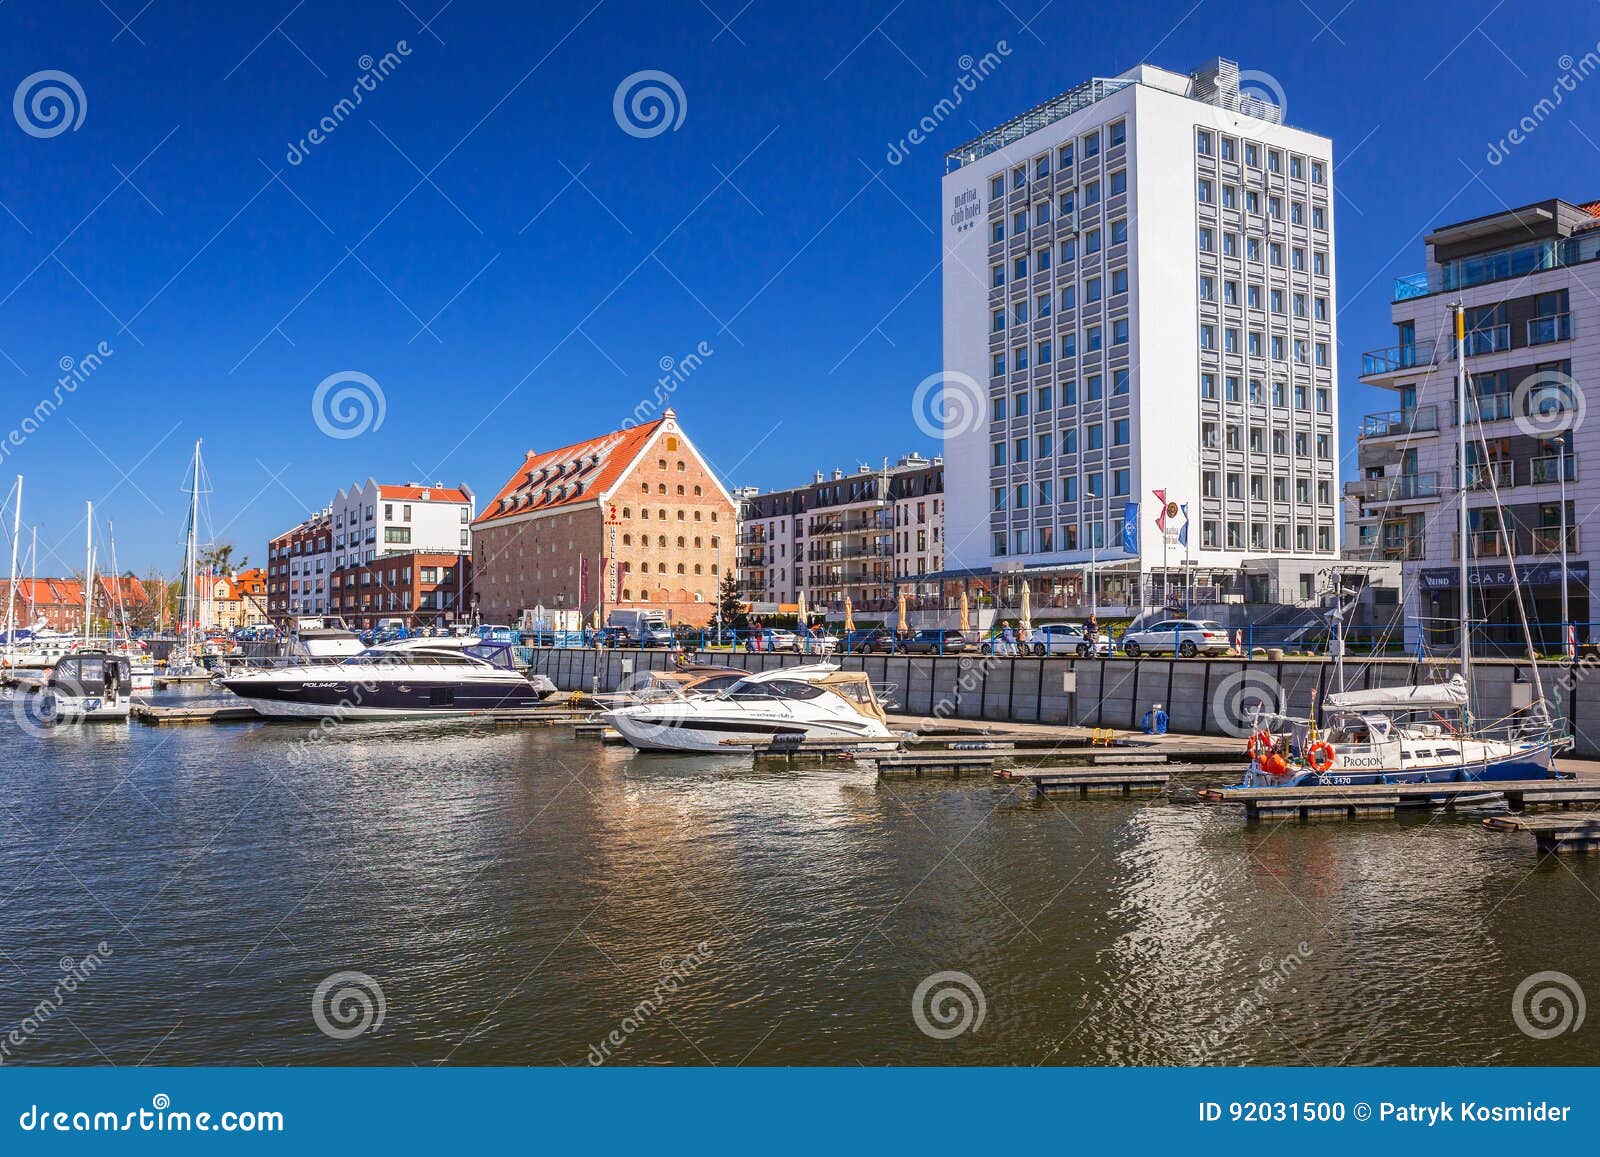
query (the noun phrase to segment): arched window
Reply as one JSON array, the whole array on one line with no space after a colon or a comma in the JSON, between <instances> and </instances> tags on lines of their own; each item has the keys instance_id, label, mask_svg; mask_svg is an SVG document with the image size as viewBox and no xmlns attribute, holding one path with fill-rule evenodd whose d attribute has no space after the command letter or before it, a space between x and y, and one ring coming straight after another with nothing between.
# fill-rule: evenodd
<instances>
[{"instance_id":1,"label":"arched window","mask_svg":"<svg viewBox=\"0 0 1600 1157\"><path fill-rule=\"evenodd\" d=\"M682 496L686 494L685 486L682 484L677 484L676 491L677 495Z\"/></svg>"},{"instance_id":2,"label":"arched window","mask_svg":"<svg viewBox=\"0 0 1600 1157\"><path fill-rule=\"evenodd\" d=\"M693 487L693 494L696 496L703 496L703 490L702 486L698 484Z\"/></svg>"},{"instance_id":3,"label":"arched window","mask_svg":"<svg viewBox=\"0 0 1600 1157\"><path fill-rule=\"evenodd\" d=\"M676 467L677 471L682 472L686 472L686 462L683 460L677 460Z\"/></svg>"},{"instance_id":4,"label":"arched window","mask_svg":"<svg viewBox=\"0 0 1600 1157\"><path fill-rule=\"evenodd\" d=\"M683 548L686 544L686 540L684 536L681 535L677 537L676 544L679 549Z\"/></svg>"},{"instance_id":5,"label":"arched window","mask_svg":"<svg viewBox=\"0 0 1600 1157\"><path fill-rule=\"evenodd\" d=\"M686 566L682 563L678 563L676 569L676 573L683 576L686 572Z\"/></svg>"},{"instance_id":6,"label":"arched window","mask_svg":"<svg viewBox=\"0 0 1600 1157\"><path fill-rule=\"evenodd\" d=\"M663 458L658 460L658 469L665 471L667 468L667 460Z\"/></svg>"},{"instance_id":7,"label":"arched window","mask_svg":"<svg viewBox=\"0 0 1600 1157\"><path fill-rule=\"evenodd\" d=\"M666 484L662 483L658 485L658 494L667 494L667 488Z\"/></svg>"},{"instance_id":8,"label":"arched window","mask_svg":"<svg viewBox=\"0 0 1600 1157\"><path fill-rule=\"evenodd\" d=\"M658 547L663 548L667 546L667 538L663 535L658 537Z\"/></svg>"}]
</instances>

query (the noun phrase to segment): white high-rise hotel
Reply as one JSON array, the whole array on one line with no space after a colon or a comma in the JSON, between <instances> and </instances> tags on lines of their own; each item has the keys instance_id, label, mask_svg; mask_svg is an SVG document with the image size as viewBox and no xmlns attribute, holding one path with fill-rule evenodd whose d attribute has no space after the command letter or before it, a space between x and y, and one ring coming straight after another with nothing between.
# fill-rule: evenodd
<instances>
[{"instance_id":1,"label":"white high-rise hotel","mask_svg":"<svg viewBox=\"0 0 1600 1157\"><path fill-rule=\"evenodd\" d=\"M1338 556L1336 329L1331 141L1281 124L1281 106L1240 95L1238 67L1220 59L1188 76L1143 65L1112 79L1094 79L953 151L943 181L944 360L947 392L969 378L980 394L971 422L954 414L946 431L948 567L1067 573L1094 559L1106 585L1133 603L1136 567L1145 574L1147 605L1158 596L1164 541L1155 526L1156 489L1189 509L1188 547L1167 546L1171 580L1181 587L1186 557L1205 590L1282 602L1305 596L1311 573ZM1139 557L1122 552L1125 505L1138 502Z\"/></svg>"}]
</instances>

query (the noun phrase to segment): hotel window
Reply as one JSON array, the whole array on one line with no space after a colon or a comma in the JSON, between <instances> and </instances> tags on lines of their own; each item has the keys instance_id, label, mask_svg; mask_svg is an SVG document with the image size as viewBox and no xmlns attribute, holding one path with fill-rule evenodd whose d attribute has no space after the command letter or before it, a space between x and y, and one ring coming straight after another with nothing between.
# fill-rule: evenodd
<instances>
[{"instance_id":1,"label":"hotel window","mask_svg":"<svg viewBox=\"0 0 1600 1157\"><path fill-rule=\"evenodd\" d=\"M1282 212L1282 201L1280 197L1276 196L1268 196L1268 216L1275 220L1281 220L1283 215Z\"/></svg>"},{"instance_id":2,"label":"hotel window","mask_svg":"<svg viewBox=\"0 0 1600 1157\"><path fill-rule=\"evenodd\" d=\"M1014 444L1015 462L1020 464L1029 461L1029 440L1026 438L1017 438Z\"/></svg>"},{"instance_id":3,"label":"hotel window","mask_svg":"<svg viewBox=\"0 0 1600 1157\"><path fill-rule=\"evenodd\" d=\"M1014 395L1013 402L1013 416L1018 417L1025 417L1028 413L1028 393L1024 391Z\"/></svg>"},{"instance_id":4,"label":"hotel window","mask_svg":"<svg viewBox=\"0 0 1600 1157\"><path fill-rule=\"evenodd\" d=\"M1124 368L1113 371L1113 395L1124 395L1128 393L1130 376L1130 371Z\"/></svg>"},{"instance_id":5,"label":"hotel window","mask_svg":"<svg viewBox=\"0 0 1600 1157\"><path fill-rule=\"evenodd\" d=\"M1086 254L1094 254L1099 252L1101 247L1101 234L1098 228L1087 232L1084 236L1084 248Z\"/></svg>"},{"instance_id":6,"label":"hotel window","mask_svg":"<svg viewBox=\"0 0 1600 1157\"><path fill-rule=\"evenodd\" d=\"M1197 201L1201 203L1208 203L1212 201L1212 182L1208 179L1202 178L1197 181Z\"/></svg>"},{"instance_id":7,"label":"hotel window","mask_svg":"<svg viewBox=\"0 0 1600 1157\"><path fill-rule=\"evenodd\" d=\"M1310 347L1309 342L1303 339L1296 339L1294 342L1294 361L1299 364L1309 364L1310 360Z\"/></svg>"},{"instance_id":8,"label":"hotel window","mask_svg":"<svg viewBox=\"0 0 1600 1157\"><path fill-rule=\"evenodd\" d=\"M997 175L991 178L990 189L990 194L992 199L999 199L1003 197L1005 191L1004 176Z\"/></svg>"},{"instance_id":9,"label":"hotel window","mask_svg":"<svg viewBox=\"0 0 1600 1157\"><path fill-rule=\"evenodd\" d=\"M1202 473L1202 497L1209 498L1219 497L1218 488L1218 473L1212 469Z\"/></svg>"},{"instance_id":10,"label":"hotel window","mask_svg":"<svg viewBox=\"0 0 1600 1157\"><path fill-rule=\"evenodd\" d=\"M1224 351L1228 353L1238 353L1240 345L1239 336L1239 330L1234 327L1224 327Z\"/></svg>"},{"instance_id":11,"label":"hotel window","mask_svg":"<svg viewBox=\"0 0 1600 1157\"><path fill-rule=\"evenodd\" d=\"M1047 340L1038 343L1036 349L1036 364L1041 366L1050 364L1051 360L1051 342Z\"/></svg>"},{"instance_id":12,"label":"hotel window","mask_svg":"<svg viewBox=\"0 0 1600 1157\"><path fill-rule=\"evenodd\" d=\"M1291 255L1291 268L1297 271L1304 271L1306 267L1306 252L1304 248L1296 246L1292 248Z\"/></svg>"},{"instance_id":13,"label":"hotel window","mask_svg":"<svg viewBox=\"0 0 1600 1157\"><path fill-rule=\"evenodd\" d=\"M1025 325L1028 320L1028 303L1024 300L1017 302L1014 311L1014 320L1016 325Z\"/></svg>"},{"instance_id":14,"label":"hotel window","mask_svg":"<svg viewBox=\"0 0 1600 1157\"><path fill-rule=\"evenodd\" d=\"M1099 472L1091 472L1086 475L1084 488L1087 498L1098 498L1103 497L1103 475Z\"/></svg>"},{"instance_id":15,"label":"hotel window","mask_svg":"<svg viewBox=\"0 0 1600 1157\"><path fill-rule=\"evenodd\" d=\"M1094 303L1100 301L1102 297L1102 280L1097 277L1086 280L1084 286L1086 303Z\"/></svg>"},{"instance_id":16,"label":"hotel window","mask_svg":"<svg viewBox=\"0 0 1600 1157\"><path fill-rule=\"evenodd\" d=\"M1112 471L1113 497L1125 497L1129 495L1130 485L1130 471L1126 468L1120 468Z\"/></svg>"},{"instance_id":17,"label":"hotel window","mask_svg":"<svg viewBox=\"0 0 1600 1157\"><path fill-rule=\"evenodd\" d=\"M992 466L1005 466L1007 462L1006 444L1003 442L997 442L992 444Z\"/></svg>"},{"instance_id":18,"label":"hotel window","mask_svg":"<svg viewBox=\"0 0 1600 1157\"><path fill-rule=\"evenodd\" d=\"M1210 324L1202 324L1200 327L1200 347L1205 350L1210 350L1215 349L1216 345L1215 336L1215 327Z\"/></svg>"},{"instance_id":19,"label":"hotel window","mask_svg":"<svg viewBox=\"0 0 1600 1157\"><path fill-rule=\"evenodd\" d=\"M1058 203L1058 211L1060 216L1065 217L1069 216L1074 212L1075 202L1073 191L1069 190L1060 195Z\"/></svg>"},{"instance_id":20,"label":"hotel window","mask_svg":"<svg viewBox=\"0 0 1600 1157\"><path fill-rule=\"evenodd\" d=\"M1302 158L1297 155L1290 155L1290 176L1295 179L1299 179L1303 177L1303 173Z\"/></svg>"},{"instance_id":21,"label":"hotel window","mask_svg":"<svg viewBox=\"0 0 1600 1157\"><path fill-rule=\"evenodd\" d=\"M991 267L991 288L997 288L1002 287L1005 283L1005 273L1003 264L997 264Z\"/></svg>"},{"instance_id":22,"label":"hotel window","mask_svg":"<svg viewBox=\"0 0 1600 1157\"><path fill-rule=\"evenodd\" d=\"M1077 501L1077 480L1075 476L1069 476L1062 479L1063 487L1063 502L1072 503Z\"/></svg>"},{"instance_id":23,"label":"hotel window","mask_svg":"<svg viewBox=\"0 0 1600 1157\"><path fill-rule=\"evenodd\" d=\"M1085 438L1086 448L1091 451L1103 449L1103 441L1104 433L1102 423L1092 423L1085 427Z\"/></svg>"},{"instance_id":24,"label":"hotel window","mask_svg":"<svg viewBox=\"0 0 1600 1157\"><path fill-rule=\"evenodd\" d=\"M1253 190L1246 190L1245 197L1245 202L1246 212L1251 214L1260 215L1260 197L1259 193Z\"/></svg>"},{"instance_id":25,"label":"hotel window","mask_svg":"<svg viewBox=\"0 0 1600 1157\"><path fill-rule=\"evenodd\" d=\"M1064 310L1071 310L1075 308L1076 302L1076 290L1074 286L1068 285L1063 288L1061 292L1061 308Z\"/></svg>"},{"instance_id":26,"label":"hotel window","mask_svg":"<svg viewBox=\"0 0 1600 1157\"><path fill-rule=\"evenodd\" d=\"M1100 135L1096 131L1081 138L1084 154L1086 159L1098 156L1100 152Z\"/></svg>"},{"instance_id":27,"label":"hotel window","mask_svg":"<svg viewBox=\"0 0 1600 1157\"><path fill-rule=\"evenodd\" d=\"M1223 237L1223 254L1230 257L1238 255L1239 235L1232 232L1224 232Z\"/></svg>"},{"instance_id":28,"label":"hotel window","mask_svg":"<svg viewBox=\"0 0 1600 1157\"><path fill-rule=\"evenodd\" d=\"M1203 399L1215 400L1217 398L1216 377L1214 373L1201 373L1200 394Z\"/></svg>"},{"instance_id":29,"label":"hotel window","mask_svg":"<svg viewBox=\"0 0 1600 1157\"><path fill-rule=\"evenodd\" d=\"M1111 173L1108 178L1110 195L1125 193L1127 186L1127 173L1125 169L1120 169Z\"/></svg>"},{"instance_id":30,"label":"hotel window","mask_svg":"<svg viewBox=\"0 0 1600 1157\"><path fill-rule=\"evenodd\" d=\"M1035 174L1036 178L1041 179L1048 177L1050 173L1050 158L1048 153L1036 159L1035 164Z\"/></svg>"},{"instance_id":31,"label":"hotel window","mask_svg":"<svg viewBox=\"0 0 1600 1157\"><path fill-rule=\"evenodd\" d=\"M1129 323L1127 319L1117 319L1112 322L1112 342L1114 346L1127 344L1129 340Z\"/></svg>"},{"instance_id":32,"label":"hotel window","mask_svg":"<svg viewBox=\"0 0 1600 1157\"><path fill-rule=\"evenodd\" d=\"M1282 152L1276 149L1268 149L1268 171L1279 174L1282 170Z\"/></svg>"},{"instance_id":33,"label":"hotel window","mask_svg":"<svg viewBox=\"0 0 1600 1157\"><path fill-rule=\"evenodd\" d=\"M1127 221L1124 217L1111 222L1111 245L1126 243L1128 237L1127 228Z\"/></svg>"},{"instance_id":34,"label":"hotel window","mask_svg":"<svg viewBox=\"0 0 1600 1157\"><path fill-rule=\"evenodd\" d=\"M1313 160L1311 164L1311 179L1313 184L1321 185L1326 183L1326 173L1324 164L1321 161Z\"/></svg>"},{"instance_id":35,"label":"hotel window","mask_svg":"<svg viewBox=\"0 0 1600 1157\"><path fill-rule=\"evenodd\" d=\"M1242 523L1237 521L1229 521L1226 527L1228 549L1243 549L1243 534Z\"/></svg>"},{"instance_id":36,"label":"hotel window","mask_svg":"<svg viewBox=\"0 0 1600 1157\"><path fill-rule=\"evenodd\" d=\"M1028 369L1028 364L1027 347L1020 346L1013 349L1012 354L1014 361L1013 370L1018 372Z\"/></svg>"},{"instance_id":37,"label":"hotel window","mask_svg":"<svg viewBox=\"0 0 1600 1157\"><path fill-rule=\"evenodd\" d=\"M1069 167L1074 163L1073 144L1070 142L1060 146L1057 152L1058 167L1064 168Z\"/></svg>"},{"instance_id":38,"label":"hotel window","mask_svg":"<svg viewBox=\"0 0 1600 1157\"><path fill-rule=\"evenodd\" d=\"M1290 219L1292 224L1299 225L1304 223L1304 203L1297 200L1291 203Z\"/></svg>"},{"instance_id":39,"label":"hotel window","mask_svg":"<svg viewBox=\"0 0 1600 1157\"><path fill-rule=\"evenodd\" d=\"M1293 312L1296 317L1303 318L1307 317L1307 298L1305 294L1297 292L1293 296Z\"/></svg>"},{"instance_id":40,"label":"hotel window","mask_svg":"<svg viewBox=\"0 0 1600 1157\"><path fill-rule=\"evenodd\" d=\"M996 511L1003 511L1007 509L1007 505L1008 491L1006 487L994 487L992 490L992 509Z\"/></svg>"},{"instance_id":41,"label":"hotel window","mask_svg":"<svg viewBox=\"0 0 1600 1157\"><path fill-rule=\"evenodd\" d=\"M1255 167L1259 167L1259 147L1254 143L1246 141L1244 145L1244 163L1249 166Z\"/></svg>"},{"instance_id":42,"label":"hotel window","mask_svg":"<svg viewBox=\"0 0 1600 1157\"><path fill-rule=\"evenodd\" d=\"M1270 355L1273 360L1283 360L1285 356L1285 340L1282 336L1274 335L1271 339L1271 353Z\"/></svg>"},{"instance_id":43,"label":"hotel window","mask_svg":"<svg viewBox=\"0 0 1600 1157\"><path fill-rule=\"evenodd\" d=\"M1128 418L1119 418L1112 421L1112 446L1125 446L1129 444L1129 431L1130 423Z\"/></svg>"},{"instance_id":44,"label":"hotel window","mask_svg":"<svg viewBox=\"0 0 1600 1157\"><path fill-rule=\"evenodd\" d=\"M1320 250L1313 251L1313 266L1312 270L1315 275L1322 276L1327 274L1327 252Z\"/></svg>"},{"instance_id":45,"label":"hotel window","mask_svg":"<svg viewBox=\"0 0 1600 1157\"><path fill-rule=\"evenodd\" d=\"M1013 532L1014 547L1017 554L1026 554L1030 552L1030 534L1028 530L1024 529L1020 529Z\"/></svg>"},{"instance_id":46,"label":"hotel window","mask_svg":"<svg viewBox=\"0 0 1600 1157\"><path fill-rule=\"evenodd\" d=\"M1247 238L1246 245L1246 257L1248 261L1260 263L1261 259L1261 243L1258 238L1253 237Z\"/></svg>"},{"instance_id":47,"label":"hotel window","mask_svg":"<svg viewBox=\"0 0 1600 1157\"><path fill-rule=\"evenodd\" d=\"M1268 246L1269 258L1269 262L1272 266L1281 268L1284 264L1283 247L1280 243L1272 242Z\"/></svg>"},{"instance_id":48,"label":"hotel window","mask_svg":"<svg viewBox=\"0 0 1600 1157\"><path fill-rule=\"evenodd\" d=\"M1015 507L1018 509L1027 509L1030 505L1030 489L1027 483L1021 483L1016 486L1015 491Z\"/></svg>"},{"instance_id":49,"label":"hotel window","mask_svg":"<svg viewBox=\"0 0 1600 1157\"><path fill-rule=\"evenodd\" d=\"M1065 332L1060 335L1061 355L1064 358L1070 358L1076 355L1076 335L1072 332Z\"/></svg>"},{"instance_id":50,"label":"hotel window","mask_svg":"<svg viewBox=\"0 0 1600 1157\"><path fill-rule=\"evenodd\" d=\"M1074 261L1076 256L1076 238L1069 238L1062 242L1060 248L1060 261L1064 263Z\"/></svg>"},{"instance_id":51,"label":"hotel window","mask_svg":"<svg viewBox=\"0 0 1600 1157\"><path fill-rule=\"evenodd\" d=\"M1038 440L1037 457L1041 459L1048 458L1053 455L1053 435L1048 432L1038 435Z\"/></svg>"},{"instance_id":52,"label":"hotel window","mask_svg":"<svg viewBox=\"0 0 1600 1157\"><path fill-rule=\"evenodd\" d=\"M1248 351L1251 357L1258 357L1262 356L1263 348L1263 334L1259 331L1250 331L1248 335Z\"/></svg>"},{"instance_id":53,"label":"hotel window","mask_svg":"<svg viewBox=\"0 0 1600 1157\"><path fill-rule=\"evenodd\" d=\"M1063 432L1063 453L1069 455L1077 454L1077 435L1076 430L1069 429Z\"/></svg>"},{"instance_id":54,"label":"hotel window","mask_svg":"<svg viewBox=\"0 0 1600 1157\"><path fill-rule=\"evenodd\" d=\"M1240 380L1236 375L1227 375L1224 380L1224 395L1226 402L1239 402Z\"/></svg>"},{"instance_id":55,"label":"hotel window","mask_svg":"<svg viewBox=\"0 0 1600 1157\"><path fill-rule=\"evenodd\" d=\"M1226 448L1231 451L1237 451L1242 449L1242 434L1241 429L1238 425L1229 423L1226 427Z\"/></svg>"},{"instance_id":56,"label":"hotel window","mask_svg":"<svg viewBox=\"0 0 1600 1157\"><path fill-rule=\"evenodd\" d=\"M1026 166L1019 166L1013 169L1012 178L1012 185L1013 189L1020 189L1025 187L1027 181Z\"/></svg>"},{"instance_id":57,"label":"hotel window","mask_svg":"<svg viewBox=\"0 0 1600 1157\"><path fill-rule=\"evenodd\" d=\"M1015 258L1013 265L1013 277L1017 280L1026 280L1028 269L1027 257L1025 255Z\"/></svg>"},{"instance_id":58,"label":"hotel window","mask_svg":"<svg viewBox=\"0 0 1600 1157\"><path fill-rule=\"evenodd\" d=\"M1036 301L1036 316L1042 319L1051 316L1052 299L1049 294L1039 295Z\"/></svg>"},{"instance_id":59,"label":"hotel window","mask_svg":"<svg viewBox=\"0 0 1600 1157\"><path fill-rule=\"evenodd\" d=\"M1196 150L1198 154L1205 155L1209 155L1213 152L1212 135L1209 131L1199 130L1196 135Z\"/></svg>"},{"instance_id":60,"label":"hotel window","mask_svg":"<svg viewBox=\"0 0 1600 1157\"><path fill-rule=\"evenodd\" d=\"M1039 412L1051 411L1053 402L1052 387L1046 385L1038 388L1036 408Z\"/></svg>"},{"instance_id":61,"label":"hotel window","mask_svg":"<svg viewBox=\"0 0 1600 1157\"><path fill-rule=\"evenodd\" d=\"M992 332L1002 332L1006 326L1004 310L995 310L992 315Z\"/></svg>"},{"instance_id":62,"label":"hotel window","mask_svg":"<svg viewBox=\"0 0 1600 1157\"><path fill-rule=\"evenodd\" d=\"M1215 297L1215 279L1209 275L1199 277L1199 299L1203 301L1213 301Z\"/></svg>"},{"instance_id":63,"label":"hotel window","mask_svg":"<svg viewBox=\"0 0 1600 1157\"><path fill-rule=\"evenodd\" d=\"M1236 142L1234 138L1226 136L1219 137L1219 155L1221 159L1230 161L1235 159L1235 154Z\"/></svg>"},{"instance_id":64,"label":"hotel window","mask_svg":"<svg viewBox=\"0 0 1600 1157\"><path fill-rule=\"evenodd\" d=\"M1330 459L1330 439L1328 435L1322 434L1317 435L1317 458L1325 460Z\"/></svg>"},{"instance_id":65,"label":"hotel window","mask_svg":"<svg viewBox=\"0 0 1600 1157\"><path fill-rule=\"evenodd\" d=\"M1085 331L1085 350L1090 353L1101 350L1103 346L1103 331L1101 326L1090 326Z\"/></svg>"},{"instance_id":66,"label":"hotel window","mask_svg":"<svg viewBox=\"0 0 1600 1157\"><path fill-rule=\"evenodd\" d=\"M1327 343L1323 342L1317 342L1315 346L1315 364L1320 367L1328 367L1330 363L1329 358L1329 347Z\"/></svg>"},{"instance_id":67,"label":"hotel window","mask_svg":"<svg viewBox=\"0 0 1600 1157\"><path fill-rule=\"evenodd\" d=\"M1202 252L1212 252L1214 249L1214 231L1208 227L1200 227L1198 234L1198 249Z\"/></svg>"},{"instance_id":68,"label":"hotel window","mask_svg":"<svg viewBox=\"0 0 1600 1157\"><path fill-rule=\"evenodd\" d=\"M1285 296L1283 290L1275 288L1270 291L1270 311L1276 314L1283 314L1285 311Z\"/></svg>"},{"instance_id":69,"label":"hotel window","mask_svg":"<svg viewBox=\"0 0 1600 1157\"><path fill-rule=\"evenodd\" d=\"M1075 405L1077 401L1077 388L1075 380L1068 380L1062 384L1062 405Z\"/></svg>"},{"instance_id":70,"label":"hotel window","mask_svg":"<svg viewBox=\"0 0 1600 1157\"><path fill-rule=\"evenodd\" d=\"M991 243L999 243L1003 241L1005 237L1005 226L1003 220L997 220L991 223Z\"/></svg>"},{"instance_id":71,"label":"hotel window","mask_svg":"<svg viewBox=\"0 0 1600 1157\"><path fill-rule=\"evenodd\" d=\"M1109 144L1113 147L1123 144L1126 138L1126 125L1125 120L1118 120L1109 127Z\"/></svg>"},{"instance_id":72,"label":"hotel window","mask_svg":"<svg viewBox=\"0 0 1600 1157\"><path fill-rule=\"evenodd\" d=\"M1221 188L1221 204L1224 209L1233 209L1237 208L1237 195L1238 191L1237 187L1229 184L1224 184Z\"/></svg>"},{"instance_id":73,"label":"hotel window","mask_svg":"<svg viewBox=\"0 0 1600 1157\"><path fill-rule=\"evenodd\" d=\"M1006 421L1006 398L1003 396L991 399L991 422L995 423Z\"/></svg>"},{"instance_id":74,"label":"hotel window","mask_svg":"<svg viewBox=\"0 0 1600 1157\"><path fill-rule=\"evenodd\" d=\"M992 539L993 554L998 557L1006 556L1007 550L1006 535L1002 532L993 532Z\"/></svg>"},{"instance_id":75,"label":"hotel window","mask_svg":"<svg viewBox=\"0 0 1600 1157\"><path fill-rule=\"evenodd\" d=\"M1035 205L1034 210L1034 220L1036 225L1040 225L1047 224L1051 218L1051 209L1050 202L1046 201L1042 201Z\"/></svg>"},{"instance_id":76,"label":"hotel window","mask_svg":"<svg viewBox=\"0 0 1600 1157\"><path fill-rule=\"evenodd\" d=\"M1026 232L1027 228L1027 210L1017 211L1013 216L1012 229L1014 234L1022 234Z\"/></svg>"},{"instance_id":77,"label":"hotel window","mask_svg":"<svg viewBox=\"0 0 1600 1157\"><path fill-rule=\"evenodd\" d=\"M1328 298L1319 296L1313 299L1313 316L1315 320L1324 321L1328 320Z\"/></svg>"},{"instance_id":78,"label":"hotel window","mask_svg":"<svg viewBox=\"0 0 1600 1157\"><path fill-rule=\"evenodd\" d=\"M1048 247L1037 251L1035 257L1035 271L1039 273L1047 271L1050 267L1051 250Z\"/></svg>"},{"instance_id":79,"label":"hotel window","mask_svg":"<svg viewBox=\"0 0 1600 1157\"><path fill-rule=\"evenodd\" d=\"M1000 376L1004 375L1006 371L1005 362L1005 355L1002 353L995 353L992 358L992 375L996 376Z\"/></svg>"},{"instance_id":80,"label":"hotel window","mask_svg":"<svg viewBox=\"0 0 1600 1157\"><path fill-rule=\"evenodd\" d=\"M1205 549L1219 549L1219 524L1213 520L1205 520L1202 526L1202 544Z\"/></svg>"},{"instance_id":81,"label":"hotel window","mask_svg":"<svg viewBox=\"0 0 1600 1157\"><path fill-rule=\"evenodd\" d=\"M1314 229L1322 230L1326 230L1326 212L1324 208L1320 206L1313 206L1312 213L1312 225Z\"/></svg>"},{"instance_id":82,"label":"hotel window","mask_svg":"<svg viewBox=\"0 0 1600 1157\"><path fill-rule=\"evenodd\" d=\"M1223 300L1225 304L1232 305L1237 305L1239 300L1239 283L1235 280L1229 279L1224 281L1223 286Z\"/></svg>"}]
</instances>

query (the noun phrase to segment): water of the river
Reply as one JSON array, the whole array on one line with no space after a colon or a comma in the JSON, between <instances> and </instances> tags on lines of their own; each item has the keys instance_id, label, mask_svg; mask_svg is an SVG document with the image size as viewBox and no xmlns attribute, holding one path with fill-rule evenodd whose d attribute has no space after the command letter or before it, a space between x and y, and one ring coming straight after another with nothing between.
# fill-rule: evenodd
<instances>
[{"instance_id":1,"label":"water of the river","mask_svg":"<svg viewBox=\"0 0 1600 1157\"><path fill-rule=\"evenodd\" d=\"M1529 839L1486 833L1469 817L1248 828L1235 810L1158 801L1036 802L986 781L879 784L862 770L753 768L747 758L649 756L573 738L567 729L351 724L306 750L297 726L93 727L42 737L18 730L0 709L0 1060L10 1063L658 1064L1600 1063L1600 1024L1539 1041L1517 1027L1512 995L1531 974L1556 971L1600 995L1600 861L1570 858L1538 864ZM1221 781L1219 768L1187 782Z\"/></svg>"}]
</instances>

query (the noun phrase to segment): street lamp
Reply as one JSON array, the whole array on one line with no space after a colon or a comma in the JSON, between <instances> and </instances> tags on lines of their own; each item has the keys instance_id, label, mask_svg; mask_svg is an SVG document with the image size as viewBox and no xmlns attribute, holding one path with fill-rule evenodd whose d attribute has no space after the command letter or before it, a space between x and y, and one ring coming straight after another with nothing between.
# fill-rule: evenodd
<instances>
[{"instance_id":1,"label":"street lamp","mask_svg":"<svg viewBox=\"0 0 1600 1157\"><path fill-rule=\"evenodd\" d=\"M1568 550L1566 468L1566 457L1569 434L1564 431L1555 440L1558 451L1558 473L1560 488L1560 554L1561 576L1561 644L1564 652L1568 645L1569 617L1567 560Z\"/></svg>"}]
</instances>

